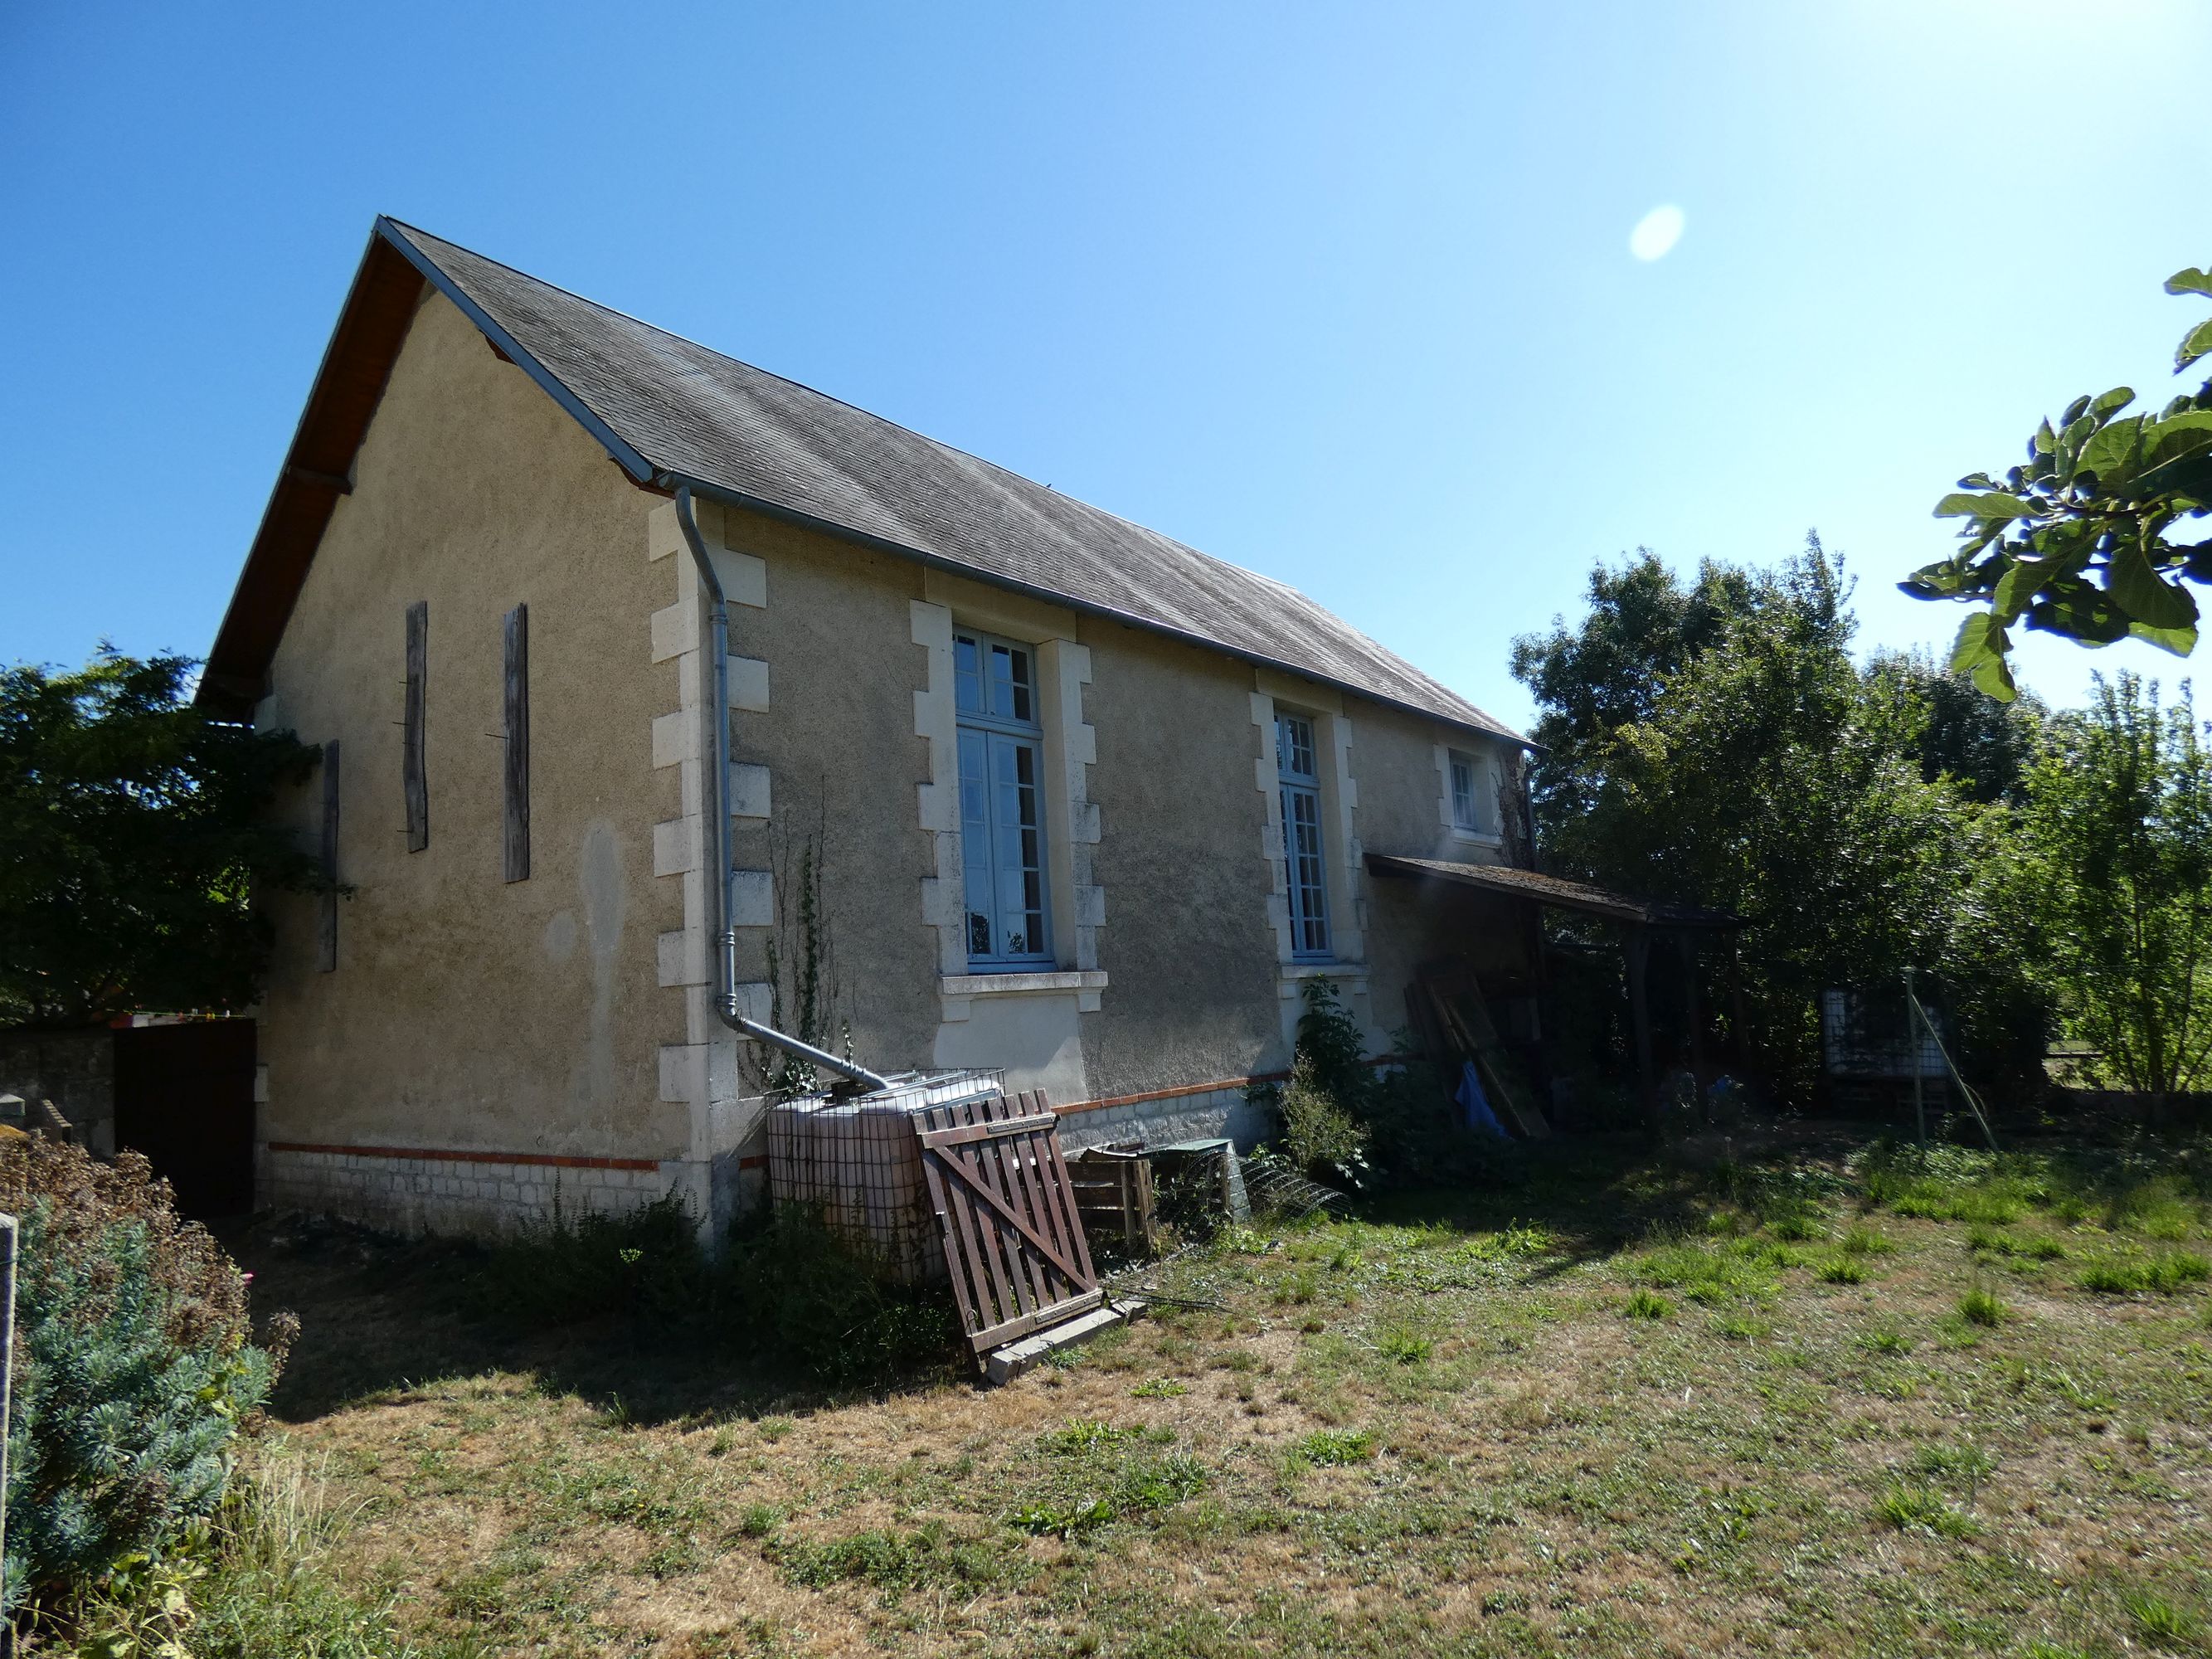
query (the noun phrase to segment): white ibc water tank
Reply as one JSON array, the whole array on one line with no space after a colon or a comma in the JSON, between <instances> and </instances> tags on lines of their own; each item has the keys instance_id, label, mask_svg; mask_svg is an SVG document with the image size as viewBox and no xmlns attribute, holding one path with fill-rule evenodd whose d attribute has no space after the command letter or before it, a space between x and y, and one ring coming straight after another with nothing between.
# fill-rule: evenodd
<instances>
[{"instance_id":1,"label":"white ibc water tank","mask_svg":"<svg viewBox=\"0 0 2212 1659\"><path fill-rule=\"evenodd\" d=\"M908 1285L945 1279L946 1264L923 1169L916 1120L927 1109L1003 1094L1002 1074L988 1070L902 1074L890 1079L890 1088L862 1094L817 1093L793 1098L771 1108L768 1120L769 1190L775 1205L813 1210L837 1234L876 1257L886 1277Z\"/></svg>"}]
</instances>

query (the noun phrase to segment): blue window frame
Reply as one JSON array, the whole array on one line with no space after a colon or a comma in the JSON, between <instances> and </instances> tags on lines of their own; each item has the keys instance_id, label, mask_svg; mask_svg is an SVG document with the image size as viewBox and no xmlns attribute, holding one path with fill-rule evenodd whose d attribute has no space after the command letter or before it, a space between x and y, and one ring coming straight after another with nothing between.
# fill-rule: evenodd
<instances>
[{"instance_id":1,"label":"blue window frame","mask_svg":"<svg viewBox=\"0 0 2212 1659\"><path fill-rule=\"evenodd\" d=\"M961 629L953 636L967 943L970 966L983 968L1039 964L1052 961L1045 865L1042 729L1039 724L1033 653L1028 647Z\"/></svg>"},{"instance_id":2,"label":"blue window frame","mask_svg":"<svg viewBox=\"0 0 2212 1659\"><path fill-rule=\"evenodd\" d=\"M1285 863L1293 955L1299 958L1326 959L1331 954L1328 912L1326 869L1314 724L1309 717L1280 712L1277 716L1278 759Z\"/></svg>"}]
</instances>

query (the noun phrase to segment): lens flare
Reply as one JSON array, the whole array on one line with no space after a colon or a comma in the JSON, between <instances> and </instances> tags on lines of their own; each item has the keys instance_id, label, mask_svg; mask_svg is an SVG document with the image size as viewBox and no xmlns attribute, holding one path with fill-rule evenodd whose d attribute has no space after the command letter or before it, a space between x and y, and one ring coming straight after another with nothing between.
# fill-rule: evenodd
<instances>
[{"instance_id":1,"label":"lens flare","mask_svg":"<svg viewBox=\"0 0 2212 1659\"><path fill-rule=\"evenodd\" d=\"M1686 226L1686 216L1680 208L1669 203L1655 208L1642 218L1632 229L1628 240L1629 250L1636 259L1646 262L1656 261L1672 251L1681 237Z\"/></svg>"}]
</instances>

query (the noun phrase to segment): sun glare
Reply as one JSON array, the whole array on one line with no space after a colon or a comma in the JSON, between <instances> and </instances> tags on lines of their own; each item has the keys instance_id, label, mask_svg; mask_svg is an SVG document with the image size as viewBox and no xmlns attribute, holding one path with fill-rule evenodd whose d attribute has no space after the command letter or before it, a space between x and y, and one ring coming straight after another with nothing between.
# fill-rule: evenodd
<instances>
[{"instance_id":1,"label":"sun glare","mask_svg":"<svg viewBox=\"0 0 2212 1659\"><path fill-rule=\"evenodd\" d=\"M1686 227L1686 216L1680 208L1669 203L1655 208L1639 221L1631 233L1628 243L1631 253L1639 261L1650 262L1662 258L1677 245Z\"/></svg>"}]
</instances>

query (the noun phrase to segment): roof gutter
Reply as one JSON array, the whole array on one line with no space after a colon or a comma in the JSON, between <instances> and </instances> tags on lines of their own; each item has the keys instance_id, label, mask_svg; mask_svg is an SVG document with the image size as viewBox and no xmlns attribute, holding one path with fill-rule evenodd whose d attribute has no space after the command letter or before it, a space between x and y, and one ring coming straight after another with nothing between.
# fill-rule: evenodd
<instances>
[{"instance_id":1,"label":"roof gutter","mask_svg":"<svg viewBox=\"0 0 2212 1659\"><path fill-rule=\"evenodd\" d=\"M743 1036L769 1043L857 1085L878 1091L890 1086L884 1076L743 1015L738 1007L732 846L726 798L730 763L728 609L723 586L696 525L689 484L678 484L674 495L676 517L699 574L711 599L710 638L713 670L713 708L708 722L708 762L702 804L708 823L708 852L716 869L715 966L714 1009L722 1024Z\"/></svg>"}]
</instances>

